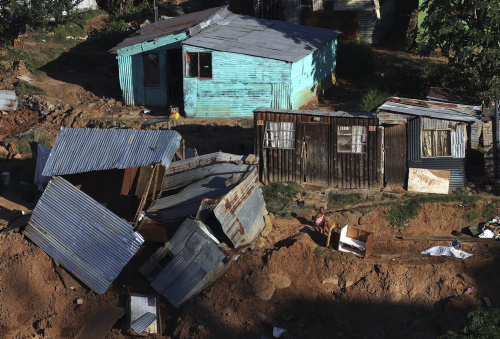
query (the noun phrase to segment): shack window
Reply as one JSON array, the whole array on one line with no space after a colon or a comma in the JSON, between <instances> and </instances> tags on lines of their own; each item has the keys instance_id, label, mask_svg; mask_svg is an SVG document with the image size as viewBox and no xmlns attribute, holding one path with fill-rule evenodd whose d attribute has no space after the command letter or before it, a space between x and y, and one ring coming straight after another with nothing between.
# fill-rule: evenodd
<instances>
[{"instance_id":1,"label":"shack window","mask_svg":"<svg viewBox=\"0 0 500 339\"><path fill-rule=\"evenodd\" d=\"M159 54L157 53L143 53L144 75L144 86L149 87L155 87L160 86L160 75Z\"/></svg>"},{"instance_id":2,"label":"shack window","mask_svg":"<svg viewBox=\"0 0 500 339\"><path fill-rule=\"evenodd\" d=\"M186 52L186 77L199 78L212 78L212 54L204 52Z\"/></svg>"},{"instance_id":3,"label":"shack window","mask_svg":"<svg viewBox=\"0 0 500 339\"><path fill-rule=\"evenodd\" d=\"M295 124L292 122L278 122L266 121L264 147L269 148L294 149L295 133Z\"/></svg>"},{"instance_id":4,"label":"shack window","mask_svg":"<svg viewBox=\"0 0 500 339\"><path fill-rule=\"evenodd\" d=\"M367 139L367 130L366 126L338 126L337 131L338 138L338 142L337 151L340 153L366 153Z\"/></svg>"},{"instance_id":5,"label":"shack window","mask_svg":"<svg viewBox=\"0 0 500 339\"><path fill-rule=\"evenodd\" d=\"M443 157L452 156L451 145L451 130L422 130L422 157Z\"/></svg>"}]
</instances>

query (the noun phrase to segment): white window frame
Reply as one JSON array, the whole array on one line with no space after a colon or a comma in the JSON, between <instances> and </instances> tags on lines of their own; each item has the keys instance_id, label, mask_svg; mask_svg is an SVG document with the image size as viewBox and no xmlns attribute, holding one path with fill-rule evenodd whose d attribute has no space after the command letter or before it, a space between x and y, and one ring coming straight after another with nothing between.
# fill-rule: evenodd
<instances>
[{"instance_id":1,"label":"white window frame","mask_svg":"<svg viewBox=\"0 0 500 339\"><path fill-rule=\"evenodd\" d=\"M337 153L367 153L368 135L368 130L367 126L337 126ZM345 139L346 142L342 143L342 145L351 145L350 149L349 151L340 149L341 146L340 139Z\"/></svg>"},{"instance_id":2,"label":"white window frame","mask_svg":"<svg viewBox=\"0 0 500 339\"><path fill-rule=\"evenodd\" d=\"M289 149L295 149L295 133L296 131L294 122L286 122L266 121L265 127L264 140L264 148Z\"/></svg>"}]
</instances>

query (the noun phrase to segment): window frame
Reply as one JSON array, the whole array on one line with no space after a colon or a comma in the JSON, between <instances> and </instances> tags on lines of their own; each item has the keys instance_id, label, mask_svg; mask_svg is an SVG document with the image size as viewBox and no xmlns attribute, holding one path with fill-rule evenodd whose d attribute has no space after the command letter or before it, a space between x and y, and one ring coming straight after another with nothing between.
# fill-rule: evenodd
<instances>
[{"instance_id":1,"label":"window frame","mask_svg":"<svg viewBox=\"0 0 500 339\"><path fill-rule=\"evenodd\" d=\"M272 149L295 149L296 125L294 122L276 121L265 121L264 133L263 148ZM271 134L267 132L274 132L277 138L271 140L268 136ZM277 129L273 130L269 128L271 124L278 124ZM291 124L291 129L284 129L284 124ZM291 138L283 138L288 131L291 135ZM276 146L268 145L275 142L276 142Z\"/></svg>"},{"instance_id":2,"label":"window frame","mask_svg":"<svg viewBox=\"0 0 500 339\"><path fill-rule=\"evenodd\" d=\"M435 158L452 158L453 156L453 151L452 130L450 129L436 129L433 128L429 129L422 129L420 141L421 151L421 157L424 158L428 159ZM448 132L449 136L449 155L437 155L438 139L438 135L440 131ZM427 157L424 153L424 140L423 135L425 131L433 132L434 137L432 138L434 147L433 146L432 153L434 155L428 156Z\"/></svg>"},{"instance_id":3,"label":"window frame","mask_svg":"<svg viewBox=\"0 0 500 339\"><path fill-rule=\"evenodd\" d=\"M337 125L337 153L354 154L366 154L368 150L368 130L367 126L355 125ZM350 135L350 139L351 151L339 150L340 145L339 140L341 137L345 137ZM361 127L362 133L360 134L354 134L354 127ZM361 142L354 141L354 136L361 136ZM350 131L350 133L340 133L340 131ZM360 147L362 151L356 151L354 150L359 147ZM365 140L363 143L363 135Z\"/></svg>"},{"instance_id":4,"label":"window frame","mask_svg":"<svg viewBox=\"0 0 500 339\"><path fill-rule=\"evenodd\" d=\"M160 57L159 53L152 53L146 52L144 53L143 54L143 59L144 87L161 87L161 74ZM148 59L148 55L155 55L156 57L157 65L154 66L157 68L157 73L156 75L157 79L154 79L158 81L152 82L148 75L150 73L148 70L148 64L153 61Z\"/></svg>"},{"instance_id":5,"label":"window frame","mask_svg":"<svg viewBox=\"0 0 500 339\"><path fill-rule=\"evenodd\" d=\"M184 73L186 78L205 79L212 79L213 77L213 59L212 52L186 52L185 55L185 71ZM200 63L201 58L200 55L210 55L210 77L201 76L201 61ZM197 54L197 76L193 76L189 75L190 71L188 58L192 58L189 56L193 54Z\"/></svg>"}]
</instances>

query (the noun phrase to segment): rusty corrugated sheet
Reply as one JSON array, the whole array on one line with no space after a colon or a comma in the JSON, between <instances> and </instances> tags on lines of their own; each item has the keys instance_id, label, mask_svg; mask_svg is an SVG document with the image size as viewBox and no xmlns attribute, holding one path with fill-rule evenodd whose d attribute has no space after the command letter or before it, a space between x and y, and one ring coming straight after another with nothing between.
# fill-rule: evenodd
<instances>
[{"instance_id":1,"label":"rusty corrugated sheet","mask_svg":"<svg viewBox=\"0 0 500 339\"><path fill-rule=\"evenodd\" d=\"M377 117L377 114L373 112L355 112L333 111L324 111L302 110L292 110L278 109L266 107L260 107L256 109L255 108L254 113L281 113L301 115L305 115L329 117L335 117L358 118L372 118Z\"/></svg>"},{"instance_id":2,"label":"rusty corrugated sheet","mask_svg":"<svg viewBox=\"0 0 500 339\"><path fill-rule=\"evenodd\" d=\"M264 227L264 215L267 213L258 176L257 168L255 165L250 174L242 182L223 197L214 209L214 213L221 224L225 233L236 247L246 244L252 243Z\"/></svg>"}]
</instances>

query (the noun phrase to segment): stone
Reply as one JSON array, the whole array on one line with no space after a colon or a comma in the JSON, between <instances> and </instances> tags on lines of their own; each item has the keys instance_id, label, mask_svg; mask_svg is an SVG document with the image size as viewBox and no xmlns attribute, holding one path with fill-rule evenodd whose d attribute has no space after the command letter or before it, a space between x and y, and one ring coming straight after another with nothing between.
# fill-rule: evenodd
<instances>
[{"instance_id":1,"label":"stone","mask_svg":"<svg viewBox=\"0 0 500 339\"><path fill-rule=\"evenodd\" d=\"M253 293L259 298L265 301L269 301L273 296L275 291L275 287L273 283L272 283L267 279L263 276L259 275L252 275L249 280L251 287Z\"/></svg>"},{"instance_id":2,"label":"stone","mask_svg":"<svg viewBox=\"0 0 500 339\"><path fill-rule=\"evenodd\" d=\"M266 237L271 233L273 226L271 218L269 215L265 215L264 217L265 221L265 226L261 234L264 237Z\"/></svg>"},{"instance_id":3,"label":"stone","mask_svg":"<svg viewBox=\"0 0 500 339\"><path fill-rule=\"evenodd\" d=\"M268 278L269 280L275 287L276 288L280 289L289 287L291 285L291 281L288 275L286 274L271 273Z\"/></svg>"},{"instance_id":4,"label":"stone","mask_svg":"<svg viewBox=\"0 0 500 339\"><path fill-rule=\"evenodd\" d=\"M255 160L255 155L253 154L249 154L245 159L245 164L252 165Z\"/></svg>"},{"instance_id":5,"label":"stone","mask_svg":"<svg viewBox=\"0 0 500 339\"><path fill-rule=\"evenodd\" d=\"M13 143L9 143L7 147L8 153L12 155L20 153L19 152L17 146Z\"/></svg>"},{"instance_id":6,"label":"stone","mask_svg":"<svg viewBox=\"0 0 500 339\"><path fill-rule=\"evenodd\" d=\"M234 172L233 176L225 181L225 186L228 187L232 185L237 183L238 182L238 178Z\"/></svg>"},{"instance_id":7,"label":"stone","mask_svg":"<svg viewBox=\"0 0 500 339\"><path fill-rule=\"evenodd\" d=\"M322 281L323 286L324 285L330 283L338 286L339 284L339 278L337 277L329 277L331 278L327 278Z\"/></svg>"}]
</instances>

